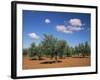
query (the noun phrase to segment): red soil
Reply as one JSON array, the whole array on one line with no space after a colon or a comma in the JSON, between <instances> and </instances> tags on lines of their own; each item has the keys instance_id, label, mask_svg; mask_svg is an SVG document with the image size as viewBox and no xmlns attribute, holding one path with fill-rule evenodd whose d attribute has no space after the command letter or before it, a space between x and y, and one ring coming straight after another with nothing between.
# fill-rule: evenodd
<instances>
[{"instance_id":1,"label":"red soil","mask_svg":"<svg viewBox=\"0 0 100 80\"><path fill-rule=\"evenodd\" d=\"M50 60L49 58L44 58L44 60L30 60L30 58L28 57L23 57L23 69L33 69L46 68L54 68L67 67L76 67L89 66L91 65L90 62L91 64L90 57L81 58L77 57L67 57L64 59L58 59L59 62L55 62L54 60ZM54 62L52 63L47 63L49 62Z\"/></svg>"}]
</instances>

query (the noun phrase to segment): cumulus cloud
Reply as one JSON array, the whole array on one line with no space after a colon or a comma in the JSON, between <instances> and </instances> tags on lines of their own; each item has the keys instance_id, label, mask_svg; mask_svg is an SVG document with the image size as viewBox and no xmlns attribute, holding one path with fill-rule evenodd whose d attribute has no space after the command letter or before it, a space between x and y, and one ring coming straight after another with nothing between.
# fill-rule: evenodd
<instances>
[{"instance_id":1,"label":"cumulus cloud","mask_svg":"<svg viewBox=\"0 0 100 80\"><path fill-rule=\"evenodd\" d=\"M64 25L59 25L57 26L56 27L57 31L59 32L68 33L72 33L72 31L67 29Z\"/></svg>"},{"instance_id":2,"label":"cumulus cloud","mask_svg":"<svg viewBox=\"0 0 100 80\"><path fill-rule=\"evenodd\" d=\"M32 32L33 33L29 33L28 36L33 39L39 39L39 37L36 33Z\"/></svg>"},{"instance_id":3,"label":"cumulus cloud","mask_svg":"<svg viewBox=\"0 0 100 80\"><path fill-rule=\"evenodd\" d=\"M86 25L82 23L81 19L74 18L67 21L63 21L68 24L66 25L67 24L63 25L57 25L56 27L57 31L65 33L70 33L77 32L85 29L81 26L83 26Z\"/></svg>"},{"instance_id":4,"label":"cumulus cloud","mask_svg":"<svg viewBox=\"0 0 100 80\"><path fill-rule=\"evenodd\" d=\"M85 29L81 27L79 27L67 26L67 27L63 25L59 25L57 26L56 27L56 28L58 32L67 33L71 33L83 30Z\"/></svg>"},{"instance_id":5,"label":"cumulus cloud","mask_svg":"<svg viewBox=\"0 0 100 80\"><path fill-rule=\"evenodd\" d=\"M47 18L45 19L45 23L48 23L46 24L51 23L51 20Z\"/></svg>"},{"instance_id":6,"label":"cumulus cloud","mask_svg":"<svg viewBox=\"0 0 100 80\"><path fill-rule=\"evenodd\" d=\"M71 32L83 30L85 29L83 27L79 27L67 26L66 28L69 30L73 31Z\"/></svg>"},{"instance_id":7,"label":"cumulus cloud","mask_svg":"<svg viewBox=\"0 0 100 80\"><path fill-rule=\"evenodd\" d=\"M72 19L70 19L69 22L70 25L76 27L81 27L82 25L82 21L80 19L74 18Z\"/></svg>"}]
</instances>

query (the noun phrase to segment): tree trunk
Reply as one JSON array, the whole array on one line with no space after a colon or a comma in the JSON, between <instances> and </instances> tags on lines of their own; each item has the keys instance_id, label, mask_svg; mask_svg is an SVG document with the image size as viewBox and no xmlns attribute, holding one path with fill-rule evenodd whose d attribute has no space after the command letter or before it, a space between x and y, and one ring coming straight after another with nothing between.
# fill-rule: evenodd
<instances>
[{"instance_id":1,"label":"tree trunk","mask_svg":"<svg viewBox=\"0 0 100 80\"><path fill-rule=\"evenodd\" d=\"M55 52L55 60L57 63L58 58L57 60L57 52Z\"/></svg>"}]
</instances>

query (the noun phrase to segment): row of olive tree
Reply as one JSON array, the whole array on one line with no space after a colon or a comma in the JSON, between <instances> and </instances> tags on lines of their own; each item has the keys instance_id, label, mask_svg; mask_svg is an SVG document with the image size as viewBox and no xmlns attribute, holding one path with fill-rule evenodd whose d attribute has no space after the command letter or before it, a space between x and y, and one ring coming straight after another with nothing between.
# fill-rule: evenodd
<instances>
[{"instance_id":1,"label":"row of olive tree","mask_svg":"<svg viewBox=\"0 0 100 80\"><path fill-rule=\"evenodd\" d=\"M62 58L60 59L67 57L73 56L74 55L83 56L83 57L91 55L90 54L90 46L88 42L82 43L74 47L74 48L69 46L67 42L64 40L59 40L53 36L51 35L44 34L44 38L38 46L36 46L34 42L32 43L29 49L25 49L24 48L23 53L25 56L28 52L30 54L27 54L31 57L37 57L40 61L42 57L47 57L51 59L53 59L53 58L57 61L58 58Z\"/></svg>"},{"instance_id":2,"label":"row of olive tree","mask_svg":"<svg viewBox=\"0 0 100 80\"><path fill-rule=\"evenodd\" d=\"M90 53L91 49L90 51L90 44L87 42L83 43L81 43L77 46L75 46L75 54L80 55L84 57L86 56L90 56L91 51Z\"/></svg>"}]
</instances>

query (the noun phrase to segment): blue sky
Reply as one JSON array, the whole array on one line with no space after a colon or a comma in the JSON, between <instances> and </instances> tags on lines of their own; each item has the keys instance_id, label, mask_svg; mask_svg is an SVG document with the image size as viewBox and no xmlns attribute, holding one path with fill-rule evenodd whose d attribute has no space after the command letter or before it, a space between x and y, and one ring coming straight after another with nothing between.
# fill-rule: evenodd
<instances>
[{"instance_id":1,"label":"blue sky","mask_svg":"<svg viewBox=\"0 0 100 80\"><path fill-rule=\"evenodd\" d=\"M79 43L87 41L90 42L90 31L91 25L90 21L91 15L86 13L77 13L61 12L55 12L39 11L23 10L23 35L22 33L23 37L23 47L26 48L31 46L29 45L33 42L36 42L34 43L39 44L43 38L43 34L46 33L44 34L49 34L54 36L59 39L67 41L69 45L74 47L74 46L79 44Z\"/></svg>"}]
</instances>

